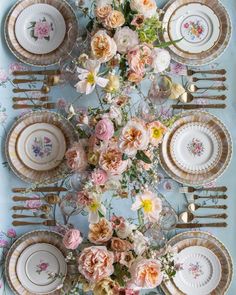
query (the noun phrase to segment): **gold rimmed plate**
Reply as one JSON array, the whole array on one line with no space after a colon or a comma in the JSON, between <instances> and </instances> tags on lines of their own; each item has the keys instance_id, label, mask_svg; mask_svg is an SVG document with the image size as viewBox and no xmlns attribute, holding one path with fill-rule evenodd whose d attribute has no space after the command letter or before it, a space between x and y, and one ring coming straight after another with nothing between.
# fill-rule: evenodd
<instances>
[{"instance_id":1,"label":"gold rimmed plate","mask_svg":"<svg viewBox=\"0 0 236 295\"><path fill-rule=\"evenodd\" d=\"M44 111L34 111L23 116L14 123L7 137L5 149L8 162L12 170L18 177L27 182L34 183L41 183L45 182L52 183L62 178L68 170L64 157L65 151L78 139L77 134L72 124L62 116L54 112Z\"/></svg>"},{"instance_id":2,"label":"gold rimmed plate","mask_svg":"<svg viewBox=\"0 0 236 295\"><path fill-rule=\"evenodd\" d=\"M18 59L25 63L38 66L48 66L58 63L60 60L71 52L77 39L78 29L78 24L75 13L70 5L65 0L24 0L16 3L12 8L7 16L5 23L5 38L9 48ZM20 27L22 35L20 34L19 27ZM28 20L29 24L24 22ZM52 7L49 9L45 8L47 7ZM35 15L35 19L31 18ZM63 22L59 20L63 18ZM26 12L26 18L24 15Z\"/></svg>"},{"instance_id":3,"label":"gold rimmed plate","mask_svg":"<svg viewBox=\"0 0 236 295\"><path fill-rule=\"evenodd\" d=\"M227 129L221 121L217 118L209 113L200 111L196 112L190 112L184 112L178 120L174 123L172 127L165 135L162 143L160 148L159 157L160 163L162 167L169 176L178 182L188 185L202 185L210 182L214 180L220 176L224 172L228 166L230 162L232 154L232 142L231 137ZM196 171L195 173L189 173L185 171L176 165L171 155L170 148L171 140L178 128L186 124L195 122L193 123L199 123L203 122L217 134L221 141L222 151L220 156L213 166L209 170L200 172Z\"/></svg>"},{"instance_id":4,"label":"gold rimmed plate","mask_svg":"<svg viewBox=\"0 0 236 295\"><path fill-rule=\"evenodd\" d=\"M178 40L182 40L170 46L169 49L174 60L181 63L189 65L196 66L207 64L211 62L222 54L228 46L231 36L231 21L228 12L219 0L212 0L210 6L207 0L174 0L169 2L164 8L165 14L163 18L163 22L165 30L163 34L163 41L168 42Z\"/></svg>"},{"instance_id":5,"label":"gold rimmed plate","mask_svg":"<svg viewBox=\"0 0 236 295\"><path fill-rule=\"evenodd\" d=\"M30 232L20 237L11 247L8 252L5 262L5 273L7 281L10 287L14 294L21 295L33 295L43 293L41 292L38 293L35 291L32 292L25 288L21 282L17 274L17 266L19 261L24 258L24 253L29 250L33 247L40 248L45 247L48 253L51 251L51 257L53 254L60 254L60 263L63 267L62 266L63 274L62 279L57 278L56 280L52 280L53 285L56 290L61 287L66 274L66 266L67 265L63 264L62 257L66 258L68 254L68 250L63 246L62 240L62 236L56 232L50 231L41 230ZM34 262L38 259L43 259L43 256L35 255L38 257L33 257ZM52 291L52 293L47 291L47 294L60 294L59 291ZM46 268L46 264L45 264L39 267L39 271ZM40 262L35 266L37 271L37 265L40 266ZM52 258L56 261L56 257ZM52 250L56 248L55 252ZM33 275L31 271L31 275Z\"/></svg>"},{"instance_id":6,"label":"gold rimmed plate","mask_svg":"<svg viewBox=\"0 0 236 295\"><path fill-rule=\"evenodd\" d=\"M219 261L221 266L221 277L219 282L214 290L209 294L214 295L221 295L226 294L230 286L232 280L233 274L233 266L232 259L228 251L224 245L214 236L206 232L200 231L191 231L179 234L168 241L168 245L172 247L179 253L185 249L198 246L203 247L211 251L215 254ZM174 280L170 280L162 283L161 287L165 292L165 294L170 295L168 294L175 295L184 295L184 293L175 285Z\"/></svg>"}]
</instances>

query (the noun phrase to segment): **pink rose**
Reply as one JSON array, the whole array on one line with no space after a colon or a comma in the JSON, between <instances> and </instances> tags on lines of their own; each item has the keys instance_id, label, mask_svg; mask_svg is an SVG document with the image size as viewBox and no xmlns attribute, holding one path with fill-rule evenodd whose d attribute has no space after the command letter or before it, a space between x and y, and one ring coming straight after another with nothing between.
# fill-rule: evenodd
<instances>
[{"instance_id":1,"label":"pink rose","mask_svg":"<svg viewBox=\"0 0 236 295\"><path fill-rule=\"evenodd\" d=\"M143 258L133 263L130 269L131 277L131 283L135 288L142 289L150 289L155 288L162 283L163 275L161 271L161 264L159 261L152 259L145 259Z\"/></svg>"},{"instance_id":2,"label":"pink rose","mask_svg":"<svg viewBox=\"0 0 236 295\"><path fill-rule=\"evenodd\" d=\"M78 262L79 267L78 268L80 273L90 282L95 283L105 278L110 276L114 271L113 263L114 261L114 256L112 252L108 251L106 247L102 246L94 246L86 248L81 252L81 253L79 257Z\"/></svg>"},{"instance_id":3,"label":"pink rose","mask_svg":"<svg viewBox=\"0 0 236 295\"><path fill-rule=\"evenodd\" d=\"M68 167L75 171L81 172L85 170L87 166L87 157L83 147L80 143L74 143L72 147L66 152L65 156L67 160L67 163Z\"/></svg>"},{"instance_id":4,"label":"pink rose","mask_svg":"<svg viewBox=\"0 0 236 295\"><path fill-rule=\"evenodd\" d=\"M125 252L132 249L132 246L130 242L126 240L123 240L119 238L115 237L114 236L111 240L111 249L114 251L121 252Z\"/></svg>"},{"instance_id":5,"label":"pink rose","mask_svg":"<svg viewBox=\"0 0 236 295\"><path fill-rule=\"evenodd\" d=\"M16 231L12 228L8 230L7 233L7 237L11 238L15 238L16 236Z\"/></svg>"},{"instance_id":6,"label":"pink rose","mask_svg":"<svg viewBox=\"0 0 236 295\"><path fill-rule=\"evenodd\" d=\"M99 169L95 169L92 173L91 176L92 180L95 185L104 185L106 182L108 178L108 177L107 173L103 170L98 168Z\"/></svg>"},{"instance_id":7,"label":"pink rose","mask_svg":"<svg viewBox=\"0 0 236 295\"><path fill-rule=\"evenodd\" d=\"M48 22L44 21L38 21L40 22L36 22L34 29L34 36L38 38L38 39L42 39L46 37L49 37L51 30L52 32L52 28L51 26Z\"/></svg>"},{"instance_id":8,"label":"pink rose","mask_svg":"<svg viewBox=\"0 0 236 295\"><path fill-rule=\"evenodd\" d=\"M79 230L75 229L69 229L65 234L63 238L63 242L64 246L68 249L74 250L82 243L83 239Z\"/></svg>"},{"instance_id":9,"label":"pink rose","mask_svg":"<svg viewBox=\"0 0 236 295\"><path fill-rule=\"evenodd\" d=\"M105 118L101 120L100 120L97 124L95 128L95 135L98 139L103 140L108 140L113 136L114 132L114 126L112 122L109 119Z\"/></svg>"},{"instance_id":10,"label":"pink rose","mask_svg":"<svg viewBox=\"0 0 236 295\"><path fill-rule=\"evenodd\" d=\"M92 201L92 199L87 191L83 190L83 191L78 192L77 196L77 200L78 204L84 206L88 206Z\"/></svg>"}]
</instances>

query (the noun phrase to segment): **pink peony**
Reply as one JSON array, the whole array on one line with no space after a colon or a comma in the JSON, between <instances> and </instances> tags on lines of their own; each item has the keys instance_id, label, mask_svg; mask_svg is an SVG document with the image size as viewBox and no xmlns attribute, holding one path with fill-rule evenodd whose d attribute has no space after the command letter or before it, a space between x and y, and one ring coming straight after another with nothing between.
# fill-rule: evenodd
<instances>
[{"instance_id":1,"label":"pink peony","mask_svg":"<svg viewBox=\"0 0 236 295\"><path fill-rule=\"evenodd\" d=\"M114 261L114 256L112 252L108 251L106 247L102 246L94 246L86 248L81 252L81 253L79 257L78 262L79 267L78 268L80 273L90 282L95 283L105 278L111 276L114 271L113 263Z\"/></svg>"},{"instance_id":2,"label":"pink peony","mask_svg":"<svg viewBox=\"0 0 236 295\"><path fill-rule=\"evenodd\" d=\"M132 265L130 269L131 277L131 283L135 288L140 289L150 289L155 288L162 283L163 275L161 271L161 264L159 261L152 259L146 259L142 258L142 259L135 261Z\"/></svg>"},{"instance_id":3,"label":"pink peony","mask_svg":"<svg viewBox=\"0 0 236 295\"><path fill-rule=\"evenodd\" d=\"M101 120L100 120L97 124L95 128L95 135L98 139L103 140L108 140L113 136L114 132L114 126L112 122L109 119L105 118Z\"/></svg>"},{"instance_id":4,"label":"pink peony","mask_svg":"<svg viewBox=\"0 0 236 295\"><path fill-rule=\"evenodd\" d=\"M38 38L38 39L42 39L46 37L49 37L51 30L52 32L52 28L51 26L48 22L44 21L38 21L40 22L36 22L34 29L34 36Z\"/></svg>"},{"instance_id":5,"label":"pink peony","mask_svg":"<svg viewBox=\"0 0 236 295\"><path fill-rule=\"evenodd\" d=\"M104 185L106 182L108 178L108 176L106 172L104 170L100 169L96 169L92 172L91 176L92 180L95 185Z\"/></svg>"},{"instance_id":6,"label":"pink peony","mask_svg":"<svg viewBox=\"0 0 236 295\"><path fill-rule=\"evenodd\" d=\"M64 246L68 249L74 250L82 243L83 239L79 230L75 229L69 229L65 234L63 238L63 242Z\"/></svg>"},{"instance_id":7,"label":"pink peony","mask_svg":"<svg viewBox=\"0 0 236 295\"><path fill-rule=\"evenodd\" d=\"M74 143L72 147L66 152L65 156L67 160L67 163L68 167L75 171L80 172L84 171L86 168L88 163L87 162L87 157L83 147L80 143Z\"/></svg>"},{"instance_id":8,"label":"pink peony","mask_svg":"<svg viewBox=\"0 0 236 295\"><path fill-rule=\"evenodd\" d=\"M7 237L11 238L15 238L16 236L16 231L12 228L8 230L7 233Z\"/></svg>"}]
</instances>

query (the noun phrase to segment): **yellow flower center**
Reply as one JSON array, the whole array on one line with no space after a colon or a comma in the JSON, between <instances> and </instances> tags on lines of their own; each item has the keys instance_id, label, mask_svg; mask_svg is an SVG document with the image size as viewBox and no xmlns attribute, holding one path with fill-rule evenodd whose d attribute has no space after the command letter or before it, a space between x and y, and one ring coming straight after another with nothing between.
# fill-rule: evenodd
<instances>
[{"instance_id":1,"label":"yellow flower center","mask_svg":"<svg viewBox=\"0 0 236 295\"><path fill-rule=\"evenodd\" d=\"M153 209L152 201L148 199L142 201L142 206L145 213L150 213Z\"/></svg>"},{"instance_id":2,"label":"yellow flower center","mask_svg":"<svg viewBox=\"0 0 236 295\"><path fill-rule=\"evenodd\" d=\"M99 209L100 205L101 204L97 201L93 201L90 205L89 207L90 211L95 212Z\"/></svg>"},{"instance_id":3,"label":"yellow flower center","mask_svg":"<svg viewBox=\"0 0 236 295\"><path fill-rule=\"evenodd\" d=\"M90 72L87 77L87 82L91 84L95 84L95 76L93 72Z\"/></svg>"},{"instance_id":4,"label":"yellow flower center","mask_svg":"<svg viewBox=\"0 0 236 295\"><path fill-rule=\"evenodd\" d=\"M156 139L158 139L162 136L162 132L160 128L154 127L152 129L152 137Z\"/></svg>"}]
</instances>

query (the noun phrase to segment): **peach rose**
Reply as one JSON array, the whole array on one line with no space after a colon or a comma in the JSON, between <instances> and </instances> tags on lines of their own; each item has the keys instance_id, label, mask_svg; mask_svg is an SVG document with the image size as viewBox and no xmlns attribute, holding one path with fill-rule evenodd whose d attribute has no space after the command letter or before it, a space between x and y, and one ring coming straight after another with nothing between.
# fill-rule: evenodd
<instances>
[{"instance_id":1,"label":"peach rose","mask_svg":"<svg viewBox=\"0 0 236 295\"><path fill-rule=\"evenodd\" d=\"M102 63L104 63L110 60L116 54L117 48L115 41L103 30L99 30L92 38L91 43L91 48L93 56Z\"/></svg>"},{"instance_id":2,"label":"peach rose","mask_svg":"<svg viewBox=\"0 0 236 295\"><path fill-rule=\"evenodd\" d=\"M139 150L146 150L148 146L149 142L149 134L148 130L145 125L144 122L136 118L133 118L133 119L129 121L123 129L121 133L119 144L121 151L130 156L134 156L137 152Z\"/></svg>"},{"instance_id":3,"label":"peach rose","mask_svg":"<svg viewBox=\"0 0 236 295\"><path fill-rule=\"evenodd\" d=\"M112 8L111 5L104 5L106 6L98 7L96 8L95 12L96 16L100 21L104 21L104 19L108 17L108 15L112 12Z\"/></svg>"},{"instance_id":4,"label":"peach rose","mask_svg":"<svg viewBox=\"0 0 236 295\"><path fill-rule=\"evenodd\" d=\"M75 229L70 229L70 230L66 232L63 238L63 242L64 246L68 249L74 250L82 243L83 239L79 230Z\"/></svg>"},{"instance_id":5,"label":"peach rose","mask_svg":"<svg viewBox=\"0 0 236 295\"><path fill-rule=\"evenodd\" d=\"M87 157L83 147L80 143L74 143L72 147L68 150L67 151L65 155L67 162L68 167L75 171L81 172L85 170L87 166Z\"/></svg>"},{"instance_id":6,"label":"peach rose","mask_svg":"<svg viewBox=\"0 0 236 295\"><path fill-rule=\"evenodd\" d=\"M114 251L120 252L124 252L132 249L132 247L131 243L126 240L123 240L119 238L115 237L114 236L111 240L111 249Z\"/></svg>"},{"instance_id":7,"label":"peach rose","mask_svg":"<svg viewBox=\"0 0 236 295\"><path fill-rule=\"evenodd\" d=\"M98 223L92 224L89 225L89 231L88 238L90 241L91 242L98 245L103 244L107 242L112 238L113 232L112 224L107 220L105 218L101 218Z\"/></svg>"},{"instance_id":8,"label":"peach rose","mask_svg":"<svg viewBox=\"0 0 236 295\"><path fill-rule=\"evenodd\" d=\"M163 277L163 275L161 271L161 264L159 261L152 259L145 259L143 258L133 263L130 269L132 285L133 283L137 288L144 289L151 289L156 287L161 284Z\"/></svg>"},{"instance_id":9,"label":"peach rose","mask_svg":"<svg viewBox=\"0 0 236 295\"><path fill-rule=\"evenodd\" d=\"M152 62L152 51L147 45L143 44L136 46L130 50L129 49L127 57L128 61L128 62L131 72L134 72L140 75L145 73L145 68L146 66L150 66Z\"/></svg>"},{"instance_id":10,"label":"peach rose","mask_svg":"<svg viewBox=\"0 0 236 295\"><path fill-rule=\"evenodd\" d=\"M128 79L131 83L132 82L136 84L139 84L143 79L144 73L138 73L130 71L128 74Z\"/></svg>"},{"instance_id":11,"label":"peach rose","mask_svg":"<svg viewBox=\"0 0 236 295\"><path fill-rule=\"evenodd\" d=\"M128 164L128 160L123 160L122 157L122 152L115 146L111 146L102 151L100 155L99 162L100 167L108 173L108 174L113 175L119 175L123 173L127 168Z\"/></svg>"},{"instance_id":12,"label":"peach rose","mask_svg":"<svg viewBox=\"0 0 236 295\"><path fill-rule=\"evenodd\" d=\"M78 269L81 274L90 282L92 283L96 283L101 280L105 278L111 276L114 271L113 263L114 261L114 256L112 252L108 251L106 247L102 246L94 246L86 248L81 252L81 253L78 259Z\"/></svg>"},{"instance_id":13,"label":"peach rose","mask_svg":"<svg viewBox=\"0 0 236 295\"><path fill-rule=\"evenodd\" d=\"M93 294L96 295L119 295L119 285L114 281L110 278L106 278L96 283L96 284L93 290Z\"/></svg>"},{"instance_id":14,"label":"peach rose","mask_svg":"<svg viewBox=\"0 0 236 295\"><path fill-rule=\"evenodd\" d=\"M114 10L104 19L103 23L104 27L108 28L109 29L115 29L122 26L125 22L125 19L123 14L122 13L122 12L115 10Z\"/></svg>"}]
</instances>

